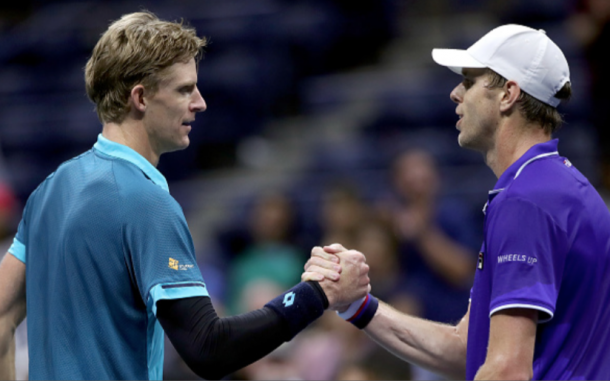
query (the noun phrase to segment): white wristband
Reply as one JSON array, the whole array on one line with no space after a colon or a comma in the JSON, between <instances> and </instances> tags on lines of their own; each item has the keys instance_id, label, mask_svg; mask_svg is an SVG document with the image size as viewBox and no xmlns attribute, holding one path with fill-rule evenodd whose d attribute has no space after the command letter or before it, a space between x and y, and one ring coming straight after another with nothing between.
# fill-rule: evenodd
<instances>
[{"instance_id":1,"label":"white wristband","mask_svg":"<svg viewBox=\"0 0 610 381\"><path fill-rule=\"evenodd\" d=\"M342 319L347 320L353 317L358 311L367 298L367 296L357 300L350 304L350 305L347 310L343 312L338 312L337 310L337 313Z\"/></svg>"}]
</instances>

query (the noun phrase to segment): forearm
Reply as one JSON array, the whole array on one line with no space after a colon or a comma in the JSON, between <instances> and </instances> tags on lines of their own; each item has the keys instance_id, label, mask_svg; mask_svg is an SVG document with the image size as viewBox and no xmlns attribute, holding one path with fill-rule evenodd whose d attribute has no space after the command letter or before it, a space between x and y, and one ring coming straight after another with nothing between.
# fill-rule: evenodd
<instances>
[{"instance_id":1,"label":"forearm","mask_svg":"<svg viewBox=\"0 0 610 381\"><path fill-rule=\"evenodd\" d=\"M208 379L219 379L261 358L286 341L288 336L287 328L279 315L269 308L265 308L234 317L219 318L208 298L204 298L209 301L205 303L195 300L160 301L158 317L168 336L181 356L189 367L199 376Z\"/></svg>"},{"instance_id":2,"label":"forearm","mask_svg":"<svg viewBox=\"0 0 610 381\"><path fill-rule=\"evenodd\" d=\"M14 328L1 319L0 320L0 380L15 380L15 351Z\"/></svg>"},{"instance_id":3,"label":"forearm","mask_svg":"<svg viewBox=\"0 0 610 381\"><path fill-rule=\"evenodd\" d=\"M442 324L410 316L397 311L387 304L380 302L376 315L364 331L379 344L389 351L402 359L438 373L443 374L455 379L461 379L465 378L466 356L466 338L467 332L460 331L459 327Z\"/></svg>"},{"instance_id":4,"label":"forearm","mask_svg":"<svg viewBox=\"0 0 610 381\"><path fill-rule=\"evenodd\" d=\"M12 254L6 254L0 263L0 380L15 380L15 330L24 319L26 315L25 280L25 264L17 259Z\"/></svg>"},{"instance_id":5,"label":"forearm","mask_svg":"<svg viewBox=\"0 0 610 381\"><path fill-rule=\"evenodd\" d=\"M282 298L285 302L279 309L296 308L295 314L288 318L277 311L277 307L270 303L264 308L240 315L223 318L218 317L209 298L205 297L171 300L162 300L157 303L158 308L157 317L177 351L196 374L207 379L219 379L265 356L281 345L322 314L327 304L322 300L316 301L313 287L311 297L307 303L307 295L301 291L290 303L287 298Z\"/></svg>"}]
</instances>

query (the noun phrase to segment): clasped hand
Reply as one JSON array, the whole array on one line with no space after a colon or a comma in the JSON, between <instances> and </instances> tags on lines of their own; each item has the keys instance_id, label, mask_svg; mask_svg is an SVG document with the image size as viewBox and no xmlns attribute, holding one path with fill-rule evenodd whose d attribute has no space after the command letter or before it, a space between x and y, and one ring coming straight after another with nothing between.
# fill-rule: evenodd
<instances>
[{"instance_id":1,"label":"clasped hand","mask_svg":"<svg viewBox=\"0 0 610 381\"><path fill-rule=\"evenodd\" d=\"M329 302L329 308L334 310L341 311L345 310L351 303L365 296L371 290L370 281L368 275L369 267L366 263L366 259L364 255L358 251L354 250L348 250L338 243L333 245L321 247L315 247L312 249L311 256L304 267L305 271L301 276L302 281L318 281L326 294Z\"/></svg>"}]
</instances>

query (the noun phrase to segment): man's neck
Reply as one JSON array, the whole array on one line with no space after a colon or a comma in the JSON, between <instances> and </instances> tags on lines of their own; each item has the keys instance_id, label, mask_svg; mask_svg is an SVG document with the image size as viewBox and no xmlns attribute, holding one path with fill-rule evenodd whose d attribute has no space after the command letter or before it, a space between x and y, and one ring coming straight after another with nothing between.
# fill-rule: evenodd
<instances>
[{"instance_id":1,"label":"man's neck","mask_svg":"<svg viewBox=\"0 0 610 381\"><path fill-rule=\"evenodd\" d=\"M486 163L492 170L498 179L514 162L515 162L531 148L535 145L549 141L551 137L544 129L537 125L526 124L509 120L498 128L495 138L495 143L491 150L485 153L485 159Z\"/></svg>"},{"instance_id":2,"label":"man's neck","mask_svg":"<svg viewBox=\"0 0 610 381\"><path fill-rule=\"evenodd\" d=\"M156 167L159 161L159 154L156 153L150 143L149 138L143 126L137 121L126 120L126 121L119 123L105 123L103 127L102 134L104 137L112 141L126 146L136 151Z\"/></svg>"}]
</instances>

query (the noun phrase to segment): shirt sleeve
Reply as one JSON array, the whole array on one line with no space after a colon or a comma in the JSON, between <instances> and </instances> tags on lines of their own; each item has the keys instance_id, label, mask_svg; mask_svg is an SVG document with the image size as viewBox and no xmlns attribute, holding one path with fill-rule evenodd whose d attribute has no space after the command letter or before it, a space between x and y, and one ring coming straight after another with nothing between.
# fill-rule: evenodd
<instances>
[{"instance_id":1,"label":"shirt sleeve","mask_svg":"<svg viewBox=\"0 0 610 381\"><path fill-rule=\"evenodd\" d=\"M125 206L124 246L129 263L143 301L147 304L149 311L156 315L157 310L156 303L160 300L186 298L200 296L209 296L200 271L196 262L193 242L182 210L176 201L167 193L159 188L159 191L147 192L133 196Z\"/></svg>"},{"instance_id":2,"label":"shirt sleeve","mask_svg":"<svg viewBox=\"0 0 610 381\"><path fill-rule=\"evenodd\" d=\"M512 308L530 308L540 311L540 318L539 322L543 323L553 318L568 248L566 233L558 227L550 215L530 201L516 198L509 198L504 200L489 211L490 217L487 234L487 251L492 263L492 283L490 309L490 316L500 310Z\"/></svg>"},{"instance_id":3,"label":"shirt sleeve","mask_svg":"<svg viewBox=\"0 0 610 381\"><path fill-rule=\"evenodd\" d=\"M19 260L25 264L26 263L26 259L25 254L26 248L24 244L19 240L17 236L13 239L13 242L8 251L9 253Z\"/></svg>"},{"instance_id":4,"label":"shirt sleeve","mask_svg":"<svg viewBox=\"0 0 610 381\"><path fill-rule=\"evenodd\" d=\"M26 221L27 217L27 204L23 211L23 215L18 227L18 230L12 244L8 250L9 253L22 262L26 265L26 245L25 247L26 239L26 231L27 225Z\"/></svg>"}]
</instances>

